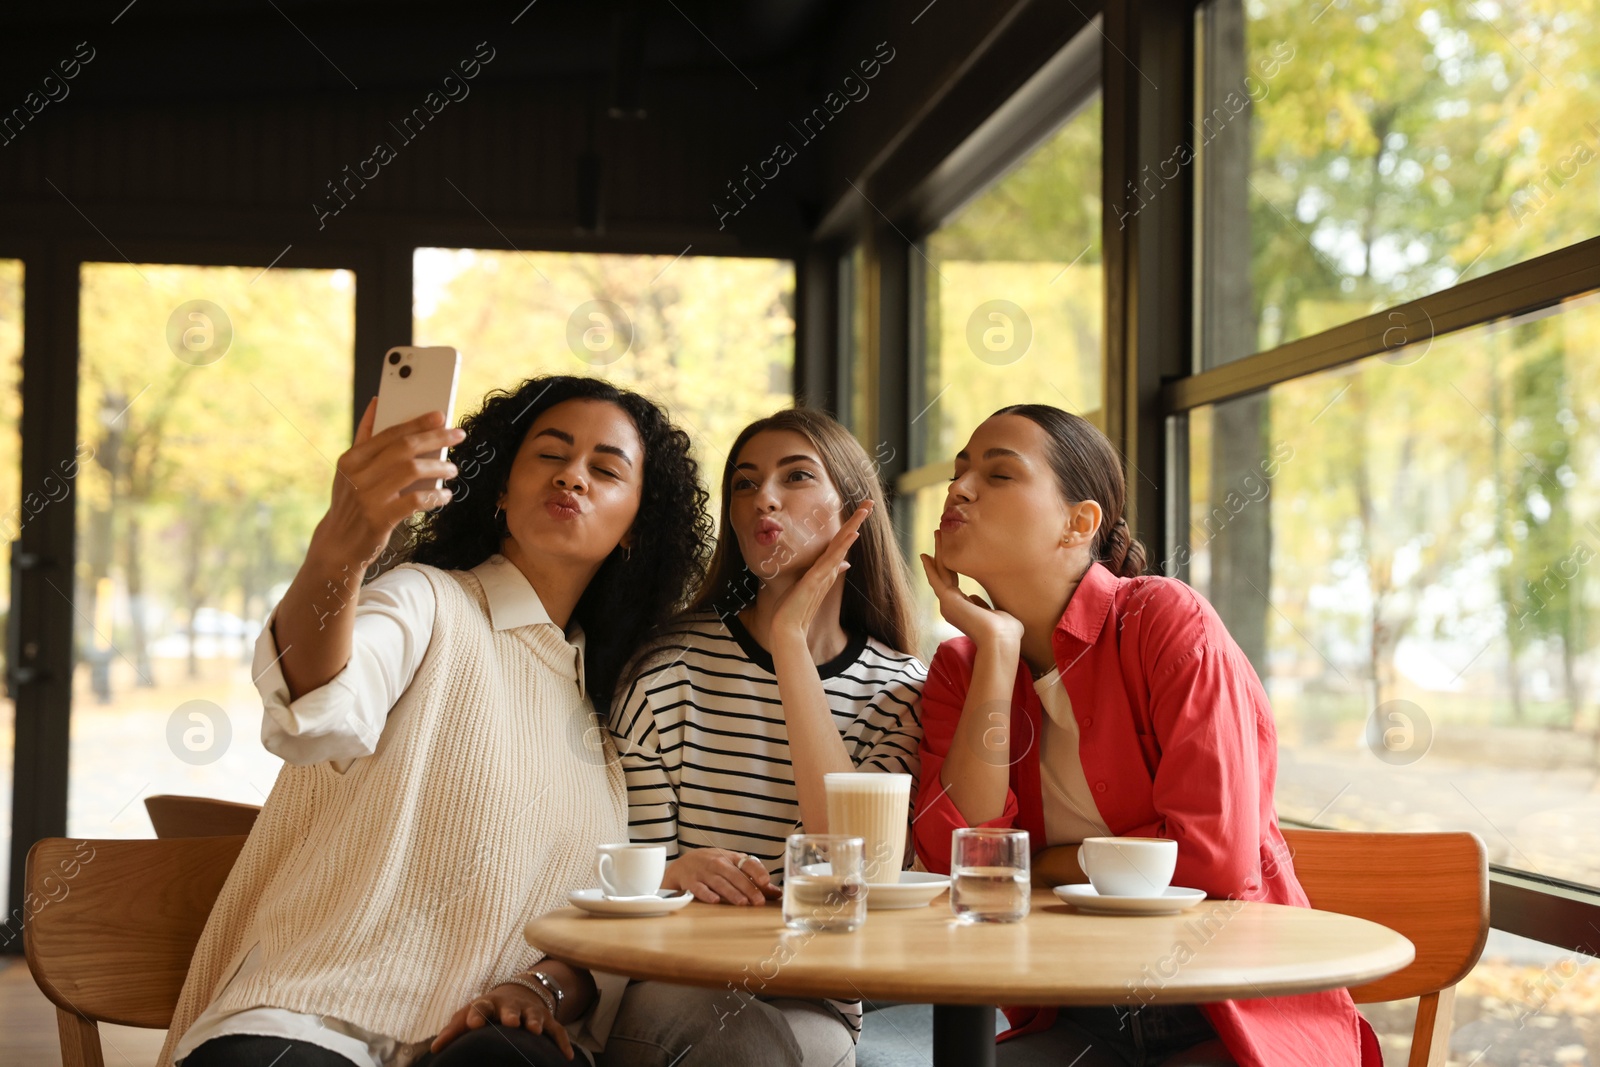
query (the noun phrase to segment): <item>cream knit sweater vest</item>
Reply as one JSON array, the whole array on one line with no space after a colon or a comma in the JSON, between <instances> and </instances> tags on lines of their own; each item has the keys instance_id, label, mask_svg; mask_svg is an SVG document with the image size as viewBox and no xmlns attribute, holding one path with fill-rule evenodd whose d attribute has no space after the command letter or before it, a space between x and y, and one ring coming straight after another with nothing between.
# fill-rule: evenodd
<instances>
[{"instance_id":1,"label":"cream knit sweater vest","mask_svg":"<svg viewBox=\"0 0 1600 1067\"><path fill-rule=\"evenodd\" d=\"M431 1037L471 998L536 962L542 954L522 939L524 922L566 902L567 891L592 884L596 845L628 838L625 783L611 740L578 690L573 650L551 626L535 625L494 632L477 576L417 565L432 584L437 606L432 636L418 673L393 709L373 755L357 760L342 776L328 764L283 767L198 942L159 1064L169 1065L175 1043L259 941L264 964L252 976L229 986L221 1002L227 1010L267 1006L336 1018L408 1043Z\"/></svg>"}]
</instances>

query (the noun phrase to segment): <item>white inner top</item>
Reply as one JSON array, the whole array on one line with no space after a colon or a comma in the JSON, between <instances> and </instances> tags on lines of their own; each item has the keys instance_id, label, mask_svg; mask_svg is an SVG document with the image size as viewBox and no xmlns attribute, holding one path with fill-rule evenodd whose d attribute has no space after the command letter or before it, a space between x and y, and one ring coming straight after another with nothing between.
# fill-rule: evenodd
<instances>
[{"instance_id":1,"label":"white inner top","mask_svg":"<svg viewBox=\"0 0 1600 1067\"><path fill-rule=\"evenodd\" d=\"M1060 674L1057 668L1035 681L1035 688L1041 700L1045 714L1041 727L1041 784L1047 844L1051 846L1079 844L1087 837L1111 836L1111 831L1101 818L1083 769L1079 748L1079 732L1069 696L1060 680Z\"/></svg>"}]
</instances>

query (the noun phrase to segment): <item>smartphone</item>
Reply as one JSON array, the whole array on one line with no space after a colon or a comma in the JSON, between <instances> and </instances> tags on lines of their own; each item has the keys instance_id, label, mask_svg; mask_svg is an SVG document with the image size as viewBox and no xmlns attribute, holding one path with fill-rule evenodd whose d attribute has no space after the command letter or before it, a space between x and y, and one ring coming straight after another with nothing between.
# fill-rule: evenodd
<instances>
[{"instance_id":1,"label":"smartphone","mask_svg":"<svg viewBox=\"0 0 1600 1067\"><path fill-rule=\"evenodd\" d=\"M443 411L446 427L453 425L453 412L459 376L460 356L455 348L446 346L434 347L395 346L385 354L373 429L374 434L432 411ZM407 492L428 488L443 488L443 479L424 479L408 487ZM435 458L445 459L448 449L441 448ZM421 453L419 458L433 454Z\"/></svg>"}]
</instances>

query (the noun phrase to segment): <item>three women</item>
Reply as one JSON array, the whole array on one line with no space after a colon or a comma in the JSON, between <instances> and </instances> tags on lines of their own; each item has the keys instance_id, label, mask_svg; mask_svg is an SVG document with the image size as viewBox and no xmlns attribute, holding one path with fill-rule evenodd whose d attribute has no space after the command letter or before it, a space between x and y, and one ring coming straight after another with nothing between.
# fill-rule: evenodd
<instances>
[{"instance_id":1,"label":"three women","mask_svg":"<svg viewBox=\"0 0 1600 1067\"><path fill-rule=\"evenodd\" d=\"M162 1062L306 1062L394 1064L514 1054L536 1064L566 1062L574 1035L608 1067L630 1067L668 1051L693 1064L851 1062L860 1013L851 1003L739 999L718 1005L704 991L590 975L526 948L520 926L588 880L595 845L627 833L669 846L669 883L707 901L755 905L774 895L788 833L826 830L822 774L862 768L921 774L913 843L927 867L947 870L952 827L1014 824L1031 830L1040 880L1076 881L1075 843L1100 834L1172 837L1180 843L1176 881L1221 896L1305 905L1271 807L1276 748L1265 693L1209 605L1181 583L1148 577L1124 519L1121 469L1108 442L1083 420L1037 404L1004 409L980 426L958 458L933 556L922 559L945 618L966 635L942 645L926 681L915 657L909 597L874 469L848 433L823 416L789 411L749 426L729 451L718 553L688 612L667 621L698 577L707 519L686 440L649 401L587 379L531 380L452 432L427 419L372 436L370 411L335 480L334 502L257 652L267 743L289 761L212 915L190 974ZM1371 1038L1345 993L1136 1012L1024 1009L1001 1053L1006 1062L1219 1064L1358 1063ZM410 563L355 592L356 581L401 520L429 506ZM450 463L415 458L430 447L491 453L470 486ZM620 758L585 750L595 707L608 719ZM995 606L960 592L959 574L981 582ZM407 491L418 478L451 477L450 491Z\"/></svg>"}]
</instances>

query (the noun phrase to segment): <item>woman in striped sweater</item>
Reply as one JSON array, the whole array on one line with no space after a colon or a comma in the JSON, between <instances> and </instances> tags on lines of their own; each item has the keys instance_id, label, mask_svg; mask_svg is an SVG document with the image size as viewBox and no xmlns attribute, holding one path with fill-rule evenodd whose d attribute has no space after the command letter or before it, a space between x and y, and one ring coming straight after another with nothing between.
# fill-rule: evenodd
<instances>
[{"instance_id":1,"label":"woman in striped sweater","mask_svg":"<svg viewBox=\"0 0 1600 1067\"><path fill-rule=\"evenodd\" d=\"M910 586L887 513L873 504L883 497L875 466L849 432L826 415L802 409L783 411L749 425L735 440L722 476L720 539L708 579L689 611L641 656L610 718L627 779L632 839L666 844L670 862L664 884L710 902L757 906L778 895L787 835L827 832L823 775L838 771L917 772L920 693L926 670L916 658ZM605 1067L632 1067L691 1046L683 1065L765 1063L830 1067L853 1062L861 1011L856 1003L784 1000L647 982L630 985L607 1044Z\"/></svg>"}]
</instances>

